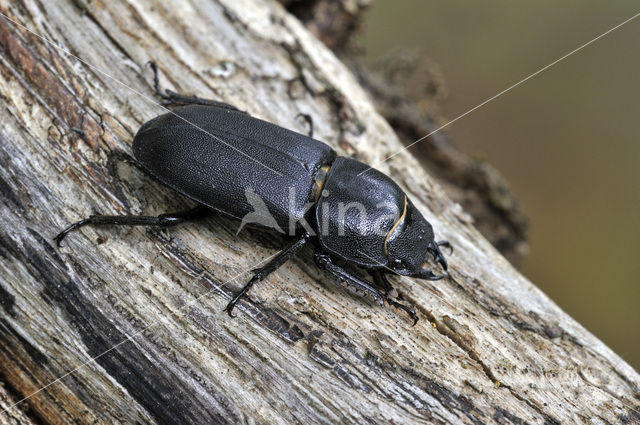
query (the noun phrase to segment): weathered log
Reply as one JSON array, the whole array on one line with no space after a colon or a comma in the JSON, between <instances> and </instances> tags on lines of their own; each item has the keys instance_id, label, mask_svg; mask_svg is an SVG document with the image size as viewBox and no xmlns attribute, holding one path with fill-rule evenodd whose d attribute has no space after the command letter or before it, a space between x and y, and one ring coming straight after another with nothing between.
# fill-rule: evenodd
<instances>
[{"instance_id":1,"label":"weathered log","mask_svg":"<svg viewBox=\"0 0 640 425\"><path fill-rule=\"evenodd\" d=\"M345 66L275 0L240 0L161 2L61 0L54 3L0 1L2 13L85 61L80 60L0 17L0 88L3 98L0 138L0 374L3 384L1 420L9 424L25 415L38 423L640 423L640 375L517 272L475 229L468 215L456 205L406 151L382 162L402 146ZM249 228L236 235L237 223L219 216L167 230L151 228L85 228L71 235L58 250L51 239L62 226L93 213L158 213L179 209L185 200L126 163L108 160L131 151L132 136L143 122L163 112L155 103L147 60L158 62L163 84L178 91L223 100L277 124L303 132L306 124L294 118L301 112L313 115L317 136L343 153L373 164L400 183L435 227L438 237L450 240L455 247L448 278L435 283L399 278L393 281L407 302L415 306L422 319L414 328L401 312L376 306L343 290L332 278L316 269L307 251L257 286L238 307L238 318L230 319L221 310L259 262L277 252L284 239L269 232Z\"/></svg>"},{"instance_id":2,"label":"weathered log","mask_svg":"<svg viewBox=\"0 0 640 425\"><path fill-rule=\"evenodd\" d=\"M342 50L349 45L353 34L360 28L366 10L373 0L360 0L356 1L348 0L277 0L286 6L287 10L293 14L302 21L307 29L327 46L335 50Z\"/></svg>"}]
</instances>

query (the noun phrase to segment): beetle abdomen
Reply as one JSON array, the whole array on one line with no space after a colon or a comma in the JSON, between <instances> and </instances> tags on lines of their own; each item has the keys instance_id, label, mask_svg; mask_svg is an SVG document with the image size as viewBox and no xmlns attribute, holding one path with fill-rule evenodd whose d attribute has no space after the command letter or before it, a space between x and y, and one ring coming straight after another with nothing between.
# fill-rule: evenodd
<instances>
[{"instance_id":1,"label":"beetle abdomen","mask_svg":"<svg viewBox=\"0 0 640 425\"><path fill-rule=\"evenodd\" d=\"M243 112L206 105L190 105L158 117L144 124L133 139L133 151L136 158L146 170L168 186L196 201L239 220L251 213L264 214L266 211L258 211L262 205L283 231L304 217L313 187L313 175L321 167L332 162L336 154L327 144L250 116ZM262 222L258 219L252 221L269 226L269 219Z\"/></svg>"}]
</instances>

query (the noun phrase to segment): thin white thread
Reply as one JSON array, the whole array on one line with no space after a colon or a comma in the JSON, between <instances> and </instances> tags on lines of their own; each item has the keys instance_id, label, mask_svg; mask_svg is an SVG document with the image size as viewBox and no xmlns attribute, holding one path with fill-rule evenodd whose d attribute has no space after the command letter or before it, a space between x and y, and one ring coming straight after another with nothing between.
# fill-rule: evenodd
<instances>
[{"instance_id":1,"label":"thin white thread","mask_svg":"<svg viewBox=\"0 0 640 425\"><path fill-rule=\"evenodd\" d=\"M511 90L532 78L561 61L595 42L610 33L616 30L627 23L640 16L640 12L589 41L535 72L493 96L469 110L415 141L379 162L375 165L379 165L390 159L432 135L447 127L453 123L464 117ZM372 169L374 167L370 167L359 173L358 176Z\"/></svg>"},{"instance_id":2,"label":"thin white thread","mask_svg":"<svg viewBox=\"0 0 640 425\"><path fill-rule=\"evenodd\" d=\"M2 16L8 21L32 34L57 49L65 53L114 81L120 84L134 93L146 99L186 122L201 131L263 166L281 176L282 174L274 170L247 154L234 147L175 113L148 96L136 90L107 73L80 58L49 40L10 18L6 15L0 12L0 16ZM79 366L61 376L15 403L0 412L0 414L4 413L21 403L40 393L44 390L108 353L112 351L152 327L159 323L159 320L148 325L142 329L132 334L102 353L86 361ZM206 296L215 290L219 290L241 275L248 272L256 266L274 257L277 253L264 260L262 260L250 268L238 274L232 278L202 294L197 297L190 303L186 305L186 309L191 306L202 297Z\"/></svg>"},{"instance_id":3,"label":"thin white thread","mask_svg":"<svg viewBox=\"0 0 640 425\"><path fill-rule=\"evenodd\" d=\"M86 361L79 366L67 372L61 376L20 400L1 411L0 414L4 413L21 403L31 398L70 375L83 368L87 365L93 362L127 342L132 340L135 337L159 323L160 323L160 320L156 320L142 329L137 331L105 351L98 355ZM219 285L214 287L200 295L179 310L184 310L194 305L196 301L208 295L215 290L219 290L226 286L226 285L240 276L250 271L255 267L275 257L279 253L276 253L262 260L255 264L250 268L238 274Z\"/></svg>"},{"instance_id":4,"label":"thin white thread","mask_svg":"<svg viewBox=\"0 0 640 425\"><path fill-rule=\"evenodd\" d=\"M13 20L6 15L0 12L0 16L2 16L7 20L17 26L27 31L47 43L70 56L121 85L138 95L153 103L173 115L228 147L247 157L253 161L268 169L282 177L284 177L281 173L273 169L239 149L227 143L221 139L172 111L152 98L140 92L95 66L78 57L64 48L56 44L25 26Z\"/></svg>"}]
</instances>

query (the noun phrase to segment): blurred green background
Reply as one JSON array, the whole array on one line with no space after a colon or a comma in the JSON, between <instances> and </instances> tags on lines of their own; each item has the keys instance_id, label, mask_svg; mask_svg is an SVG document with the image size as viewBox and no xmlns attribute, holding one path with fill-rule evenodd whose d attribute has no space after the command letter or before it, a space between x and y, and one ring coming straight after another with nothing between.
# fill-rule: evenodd
<instances>
[{"instance_id":1,"label":"blurred green background","mask_svg":"<svg viewBox=\"0 0 640 425\"><path fill-rule=\"evenodd\" d=\"M521 270L560 306L640 371L640 255L640 40L640 21L639 17L460 120L445 130L459 148L468 153L484 155L506 178L530 222L530 251ZM402 49L414 50L436 63L444 76L449 96L444 110L448 119L454 118L581 45L640 12L640 1L540 0L535 2L431 0L376 0L371 8L362 38L368 62Z\"/></svg>"}]
</instances>

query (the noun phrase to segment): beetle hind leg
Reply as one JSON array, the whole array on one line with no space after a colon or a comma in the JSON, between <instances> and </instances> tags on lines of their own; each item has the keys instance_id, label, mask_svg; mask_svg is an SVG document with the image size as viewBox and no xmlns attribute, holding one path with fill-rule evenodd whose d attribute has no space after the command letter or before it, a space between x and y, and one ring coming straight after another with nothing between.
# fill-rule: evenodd
<instances>
[{"instance_id":1,"label":"beetle hind leg","mask_svg":"<svg viewBox=\"0 0 640 425\"><path fill-rule=\"evenodd\" d=\"M169 106L188 105L195 104L211 106L243 112L234 106L223 102L207 99L200 98L196 96L183 95L172 91L160 88L157 65L154 62L150 61L148 63L152 70L154 75L154 90L156 95L162 99L162 106Z\"/></svg>"},{"instance_id":2,"label":"beetle hind leg","mask_svg":"<svg viewBox=\"0 0 640 425\"><path fill-rule=\"evenodd\" d=\"M70 225L59 233L53 239L59 247L62 241L70 232L86 225L135 225L167 227L176 225L185 221L191 220L203 217L211 212L207 207L200 205L187 210L171 213L167 213L156 216L134 215L122 215L118 216L108 215L93 215Z\"/></svg>"}]
</instances>

